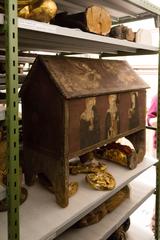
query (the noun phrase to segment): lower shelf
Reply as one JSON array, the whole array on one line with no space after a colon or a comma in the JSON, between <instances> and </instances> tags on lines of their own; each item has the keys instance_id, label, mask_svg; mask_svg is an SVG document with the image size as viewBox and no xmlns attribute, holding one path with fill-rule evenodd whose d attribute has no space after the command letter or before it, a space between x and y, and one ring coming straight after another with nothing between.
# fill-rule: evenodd
<instances>
[{"instance_id":1,"label":"lower shelf","mask_svg":"<svg viewBox=\"0 0 160 240\"><path fill-rule=\"evenodd\" d=\"M76 176L73 176L71 180L78 181L80 187L78 191L70 200L69 206L63 209L56 204L55 199L53 194L48 192L48 191L38 184L28 188L28 198L26 202L20 207L20 239L25 240L52 240L62 233L80 219L99 205L113 195L123 187L145 171L158 161L151 157L146 156L143 161L143 162L138 165L136 169L132 170L124 169L126 168L113 164L115 163L107 163L109 173L112 173L115 178L117 183L116 188L111 191L96 191L92 189L86 184L84 179L84 175L81 174ZM0 213L0 240L8 240L7 231L7 213ZM152 193L153 189L152 187L148 193L144 193L146 198ZM141 204L144 199L138 202ZM143 196L143 194L139 193L140 196ZM134 208L133 206L132 212L137 206ZM123 216L123 212L120 214ZM142 190L141 187L138 189ZM73 240L77 239L77 235L75 239Z\"/></svg>"},{"instance_id":2,"label":"lower shelf","mask_svg":"<svg viewBox=\"0 0 160 240\"><path fill-rule=\"evenodd\" d=\"M106 240L124 221L143 203L154 191L153 181L149 186L148 182L146 185L143 181L145 179L149 179L145 177L153 170L149 169L139 177L132 181L129 185L131 189L130 198L125 200L121 205L112 212L104 217L99 223L86 227L77 229L73 228L71 228L65 232L60 236L55 239L59 240L92 240ZM139 239L141 238L136 238Z\"/></svg>"}]
</instances>

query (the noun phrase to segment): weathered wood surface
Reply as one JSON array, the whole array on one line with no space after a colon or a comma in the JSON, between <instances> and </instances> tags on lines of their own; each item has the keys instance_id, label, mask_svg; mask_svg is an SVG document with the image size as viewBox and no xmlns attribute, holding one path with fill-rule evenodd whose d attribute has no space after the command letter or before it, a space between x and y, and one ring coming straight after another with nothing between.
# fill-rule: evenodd
<instances>
[{"instance_id":1,"label":"weathered wood surface","mask_svg":"<svg viewBox=\"0 0 160 240\"><path fill-rule=\"evenodd\" d=\"M111 26L112 22L111 18L108 12L104 7L98 6L90 6L92 7L88 7L85 12L83 12L75 14L60 13L56 15L55 19L51 20L51 23L61 26L65 27L74 28L78 28L84 31L89 31L87 32L95 33L101 35L107 35L110 31Z\"/></svg>"},{"instance_id":2,"label":"weathered wood surface","mask_svg":"<svg viewBox=\"0 0 160 240\"><path fill-rule=\"evenodd\" d=\"M131 67L126 61L112 60L93 59L57 57L49 56L40 56L37 60L37 64L33 64L33 68L37 69L37 73L38 75L36 79L39 77L39 66L43 65L45 69L46 75L43 81L43 84L46 84L47 78L47 74L49 74L52 81L51 85L56 85L58 89L57 89L64 97L66 99L97 96L109 94L133 91L145 89L149 87L145 82Z\"/></svg>"},{"instance_id":3,"label":"weathered wood surface","mask_svg":"<svg viewBox=\"0 0 160 240\"><path fill-rule=\"evenodd\" d=\"M94 59L51 57L44 56L38 57L21 89L22 103L22 107L24 156L24 168L26 183L31 186L37 173L44 173L53 185L55 192L57 202L63 207L67 206L68 202L69 170L69 159L73 157L82 155L106 144L114 141L121 137L130 135L138 132L145 128L145 90L148 86L144 83L125 61L110 61ZM145 152L144 143L141 143L141 150L138 150L138 144L135 142L135 148L141 160ZM132 135L130 140L135 141L136 137ZM145 141L145 137L140 137L141 141Z\"/></svg>"}]
</instances>

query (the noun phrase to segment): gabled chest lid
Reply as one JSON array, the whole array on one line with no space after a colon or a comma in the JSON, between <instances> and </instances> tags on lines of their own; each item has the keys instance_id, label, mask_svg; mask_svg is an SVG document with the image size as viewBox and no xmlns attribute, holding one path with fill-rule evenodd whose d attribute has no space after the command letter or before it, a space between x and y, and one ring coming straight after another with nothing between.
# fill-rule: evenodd
<instances>
[{"instance_id":1,"label":"gabled chest lid","mask_svg":"<svg viewBox=\"0 0 160 240\"><path fill-rule=\"evenodd\" d=\"M112 60L93 59L75 58L66 57L44 56L40 56L39 59L44 65L48 72L50 76L52 81L56 84L58 88L66 99L75 98L94 96L108 94L113 93L130 91L142 89L145 89L149 87L138 75L129 65L126 61Z\"/></svg>"}]
</instances>

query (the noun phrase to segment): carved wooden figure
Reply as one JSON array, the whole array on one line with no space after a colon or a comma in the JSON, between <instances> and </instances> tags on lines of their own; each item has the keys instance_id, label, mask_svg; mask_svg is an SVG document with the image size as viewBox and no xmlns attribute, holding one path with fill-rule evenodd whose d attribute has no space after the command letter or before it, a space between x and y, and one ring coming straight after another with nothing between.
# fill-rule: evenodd
<instances>
[{"instance_id":1,"label":"carved wooden figure","mask_svg":"<svg viewBox=\"0 0 160 240\"><path fill-rule=\"evenodd\" d=\"M23 124L24 160L23 164L26 183L32 186L36 174L41 173L45 174L52 184L55 192L57 202L63 207L68 206L69 162L70 159L76 156L80 156L108 143L112 142L123 136L127 136L135 146L139 161L142 160L145 152L145 97L147 85L132 69L125 61L92 59L58 57L48 56L39 56L33 65L21 90L23 113Z\"/></svg>"}]
</instances>

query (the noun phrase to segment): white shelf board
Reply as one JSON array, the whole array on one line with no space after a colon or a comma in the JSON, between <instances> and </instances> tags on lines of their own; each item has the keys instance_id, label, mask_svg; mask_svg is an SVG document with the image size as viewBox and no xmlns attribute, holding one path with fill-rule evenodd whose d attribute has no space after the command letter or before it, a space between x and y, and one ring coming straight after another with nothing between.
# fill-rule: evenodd
<instances>
[{"instance_id":1,"label":"white shelf board","mask_svg":"<svg viewBox=\"0 0 160 240\"><path fill-rule=\"evenodd\" d=\"M95 34L84 32L80 30L75 29L71 29L49 24L20 18L18 19L19 37L19 50L24 50L51 51L55 52L58 51L62 52L91 53L109 53L115 55L119 54L119 52L123 52L132 54L141 54L145 52L148 54L152 53L153 54L159 52L157 47L145 45L118 39L104 36L100 36ZM0 25L3 25L4 21L4 15L0 13ZM3 48L4 46L4 37L0 37L0 47Z\"/></svg>"},{"instance_id":2,"label":"white shelf board","mask_svg":"<svg viewBox=\"0 0 160 240\"><path fill-rule=\"evenodd\" d=\"M75 228L71 228L58 237L57 240L89 240L105 240L126 220L154 191L155 189L155 185L151 182L152 183L147 183L141 182L142 176L141 176L140 180L139 177L132 181L129 186L130 186L130 198L125 200L123 203L112 212L106 215L99 223L91 225L87 227L77 229ZM142 173L144 179L146 180L146 172L151 170L149 168L143 175ZM139 239L143 239L141 238L136 238Z\"/></svg>"},{"instance_id":3,"label":"white shelf board","mask_svg":"<svg viewBox=\"0 0 160 240\"><path fill-rule=\"evenodd\" d=\"M55 200L54 195L50 193L45 189L38 184L28 188L29 193L27 201L20 207L20 229L21 239L26 240L49 240L53 239L67 229L77 221L81 218L117 192L119 190L147 169L157 162L157 160L151 157L146 156L143 161L143 162L138 165L136 169L132 170L125 169L125 168L120 166L113 163L107 163L108 171L112 173L116 180L117 185L115 189L111 191L98 191L91 189L84 179L84 175L82 174L76 176L72 176L70 180L78 181L79 185L79 190L70 200L69 206L63 209L56 204ZM0 226L1 240L7 240L7 213L0 213Z\"/></svg>"}]
</instances>

